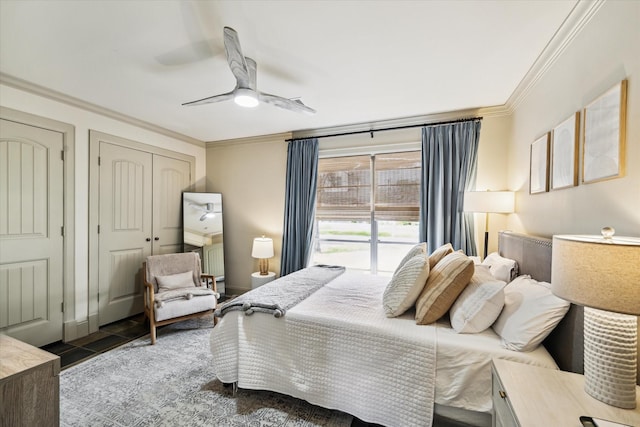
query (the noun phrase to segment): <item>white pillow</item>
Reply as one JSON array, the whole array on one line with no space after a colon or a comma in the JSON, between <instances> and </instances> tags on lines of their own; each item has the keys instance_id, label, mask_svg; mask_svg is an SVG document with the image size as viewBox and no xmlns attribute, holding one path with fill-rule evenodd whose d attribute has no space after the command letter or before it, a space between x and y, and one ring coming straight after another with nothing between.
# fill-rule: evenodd
<instances>
[{"instance_id":1,"label":"white pillow","mask_svg":"<svg viewBox=\"0 0 640 427\"><path fill-rule=\"evenodd\" d=\"M426 243L423 242L418 244L411 248L398 265L394 273L395 275L399 271L402 266L409 260L416 256L421 254L426 257Z\"/></svg>"},{"instance_id":2,"label":"white pillow","mask_svg":"<svg viewBox=\"0 0 640 427\"><path fill-rule=\"evenodd\" d=\"M400 315L413 306L423 289L429 275L429 265L428 258L423 254L419 254L404 263L392 277L383 294L383 307L387 317L395 317Z\"/></svg>"},{"instance_id":3,"label":"white pillow","mask_svg":"<svg viewBox=\"0 0 640 427\"><path fill-rule=\"evenodd\" d=\"M490 327L496 320L500 314L505 302L504 293L503 289L506 285L506 282L495 279L490 272L488 266L476 265L475 270L470 282L450 309L450 321L453 329L458 333L476 333L481 332Z\"/></svg>"},{"instance_id":4,"label":"white pillow","mask_svg":"<svg viewBox=\"0 0 640 427\"><path fill-rule=\"evenodd\" d=\"M156 276L156 280L159 288L159 292L163 292L169 290L195 286L192 271L187 272L164 276Z\"/></svg>"},{"instance_id":5,"label":"white pillow","mask_svg":"<svg viewBox=\"0 0 640 427\"><path fill-rule=\"evenodd\" d=\"M545 282L538 282L527 275L523 275L516 278L504 288L505 298L505 305L499 317L493 325L493 329L502 339L502 346L508 349L518 351L530 351L534 349L544 340L560 321L569 309L570 303L552 294L550 288L550 284Z\"/></svg>"},{"instance_id":6,"label":"white pillow","mask_svg":"<svg viewBox=\"0 0 640 427\"><path fill-rule=\"evenodd\" d=\"M480 257L478 256L468 256L474 263L474 265L477 265L482 264L482 261Z\"/></svg>"},{"instance_id":7,"label":"white pillow","mask_svg":"<svg viewBox=\"0 0 640 427\"><path fill-rule=\"evenodd\" d=\"M491 274L497 279L508 283L518 276L518 266L516 261L511 259L505 258L501 256L496 252L495 252L488 255L482 263L482 265L486 265L490 267Z\"/></svg>"}]
</instances>

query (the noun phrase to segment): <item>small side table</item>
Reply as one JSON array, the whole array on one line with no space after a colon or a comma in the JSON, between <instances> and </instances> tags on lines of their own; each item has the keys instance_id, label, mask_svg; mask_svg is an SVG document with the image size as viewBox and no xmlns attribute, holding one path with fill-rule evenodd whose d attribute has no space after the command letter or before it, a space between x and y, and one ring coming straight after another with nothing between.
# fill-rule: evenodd
<instances>
[{"instance_id":1,"label":"small side table","mask_svg":"<svg viewBox=\"0 0 640 427\"><path fill-rule=\"evenodd\" d=\"M276 277L275 272L270 272L269 271L267 275L260 275L260 272L256 272L251 274L251 285L252 289L254 289L269 282L273 281Z\"/></svg>"},{"instance_id":2,"label":"small side table","mask_svg":"<svg viewBox=\"0 0 640 427\"><path fill-rule=\"evenodd\" d=\"M551 369L500 359L493 359L492 369L493 419L493 427L580 426L579 416L590 416L626 425L640 426L640 387L636 388L638 408L634 409L621 409L601 402L588 395L584 390L584 379L583 375Z\"/></svg>"}]
</instances>

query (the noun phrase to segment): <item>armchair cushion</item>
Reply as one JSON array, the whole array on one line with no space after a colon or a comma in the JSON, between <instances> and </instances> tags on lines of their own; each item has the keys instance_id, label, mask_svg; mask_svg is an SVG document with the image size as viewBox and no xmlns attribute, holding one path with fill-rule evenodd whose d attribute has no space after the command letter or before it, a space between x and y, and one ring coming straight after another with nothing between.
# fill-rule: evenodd
<instances>
[{"instance_id":1,"label":"armchair cushion","mask_svg":"<svg viewBox=\"0 0 640 427\"><path fill-rule=\"evenodd\" d=\"M209 310L215 309L217 304L216 295L211 291L211 295L205 295L194 297L190 299L182 298L164 302L161 307L156 306L154 309L155 321L159 322L167 319L171 319L196 313Z\"/></svg>"},{"instance_id":2,"label":"armchair cushion","mask_svg":"<svg viewBox=\"0 0 640 427\"><path fill-rule=\"evenodd\" d=\"M159 292L169 291L170 290L190 287L194 287L193 275L193 271L186 271L188 272L179 273L163 276L156 276Z\"/></svg>"}]
</instances>

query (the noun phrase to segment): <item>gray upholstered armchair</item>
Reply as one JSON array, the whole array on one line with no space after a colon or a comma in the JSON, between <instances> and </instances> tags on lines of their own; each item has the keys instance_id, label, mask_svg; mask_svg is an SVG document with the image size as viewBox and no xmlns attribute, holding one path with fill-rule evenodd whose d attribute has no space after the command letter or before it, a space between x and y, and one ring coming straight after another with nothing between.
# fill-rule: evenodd
<instances>
[{"instance_id":1,"label":"gray upholstered armchair","mask_svg":"<svg viewBox=\"0 0 640 427\"><path fill-rule=\"evenodd\" d=\"M143 266L144 286L144 308L145 316L150 320L151 343L155 345L156 337L156 327L211 313L215 310L219 296L214 276L202 273L199 254L193 252L148 256Z\"/></svg>"}]
</instances>

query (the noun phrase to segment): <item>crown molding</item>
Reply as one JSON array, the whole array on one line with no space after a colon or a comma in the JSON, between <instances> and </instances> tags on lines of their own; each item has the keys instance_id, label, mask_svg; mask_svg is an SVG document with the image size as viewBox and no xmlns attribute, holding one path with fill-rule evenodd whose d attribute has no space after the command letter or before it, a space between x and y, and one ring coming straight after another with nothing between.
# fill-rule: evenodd
<instances>
[{"instance_id":1,"label":"crown molding","mask_svg":"<svg viewBox=\"0 0 640 427\"><path fill-rule=\"evenodd\" d=\"M4 73L0 73L0 83L14 88L40 96L59 102L104 116L141 128L195 145L202 148L205 148L205 142L171 130L132 117L79 99L45 87L21 79Z\"/></svg>"},{"instance_id":2,"label":"crown molding","mask_svg":"<svg viewBox=\"0 0 640 427\"><path fill-rule=\"evenodd\" d=\"M339 126L295 131L291 134L293 139L319 137L326 135L342 133L368 131L374 131L387 128L426 125L443 121L455 120L467 118L502 116L511 114L505 106L493 106L489 107L485 107L460 110L416 116L386 120L366 122Z\"/></svg>"},{"instance_id":3,"label":"crown molding","mask_svg":"<svg viewBox=\"0 0 640 427\"><path fill-rule=\"evenodd\" d=\"M575 38L604 4L606 0L579 0L570 13L537 58L507 101L505 105L510 115L521 104L538 82L547 72Z\"/></svg>"},{"instance_id":4,"label":"crown molding","mask_svg":"<svg viewBox=\"0 0 640 427\"><path fill-rule=\"evenodd\" d=\"M212 148L215 149L230 146L244 145L268 143L279 142L283 142L292 137L292 132L286 132L282 133L241 138L206 142L206 149Z\"/></svg>"}]
</instances>

